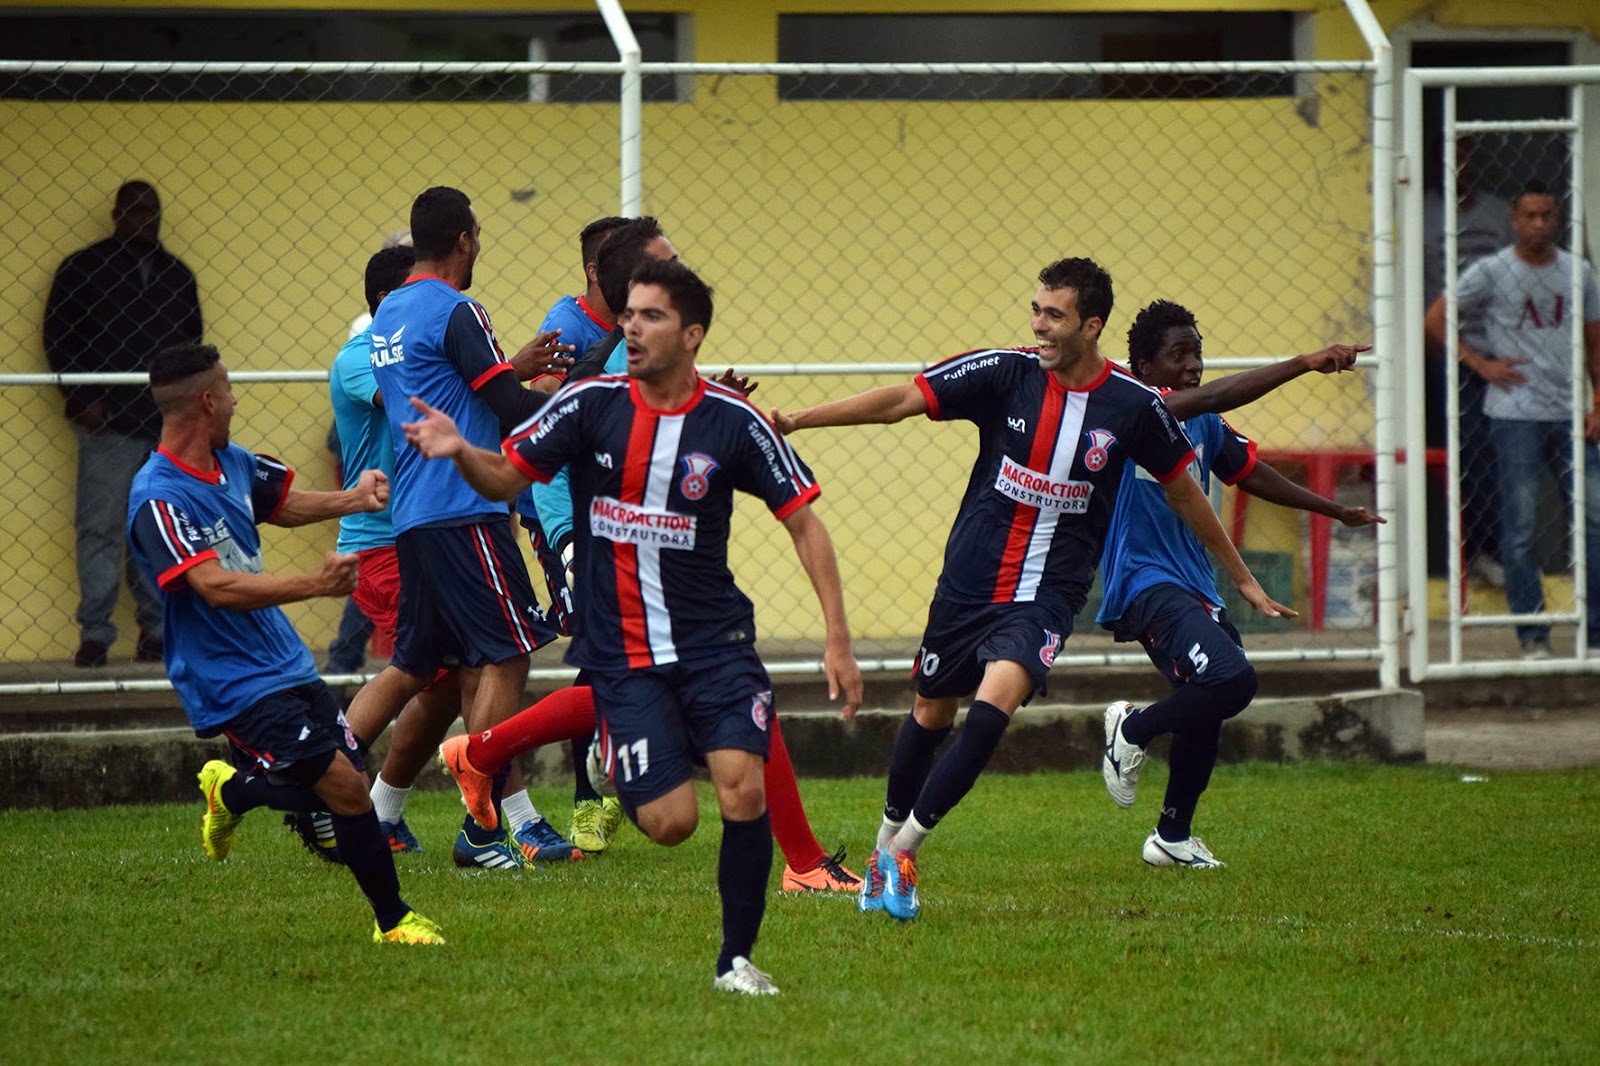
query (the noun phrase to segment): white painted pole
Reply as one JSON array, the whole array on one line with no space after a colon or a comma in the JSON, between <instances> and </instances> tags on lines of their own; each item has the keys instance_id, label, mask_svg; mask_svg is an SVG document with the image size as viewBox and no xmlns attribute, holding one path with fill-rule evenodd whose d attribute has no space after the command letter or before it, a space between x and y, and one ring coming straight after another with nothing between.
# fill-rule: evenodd
<instances>
[{"instance_id":1,"label":"white painted pole","mask_svg":"<svg viewBox=\"0 0 1600 1066\"><path fill-rule=\"evenodd\" d=\"M595 0L624 67L620 82L620 215L636 218L642 212L642 51L618 0Z\"/></svg>"}]
</instances>

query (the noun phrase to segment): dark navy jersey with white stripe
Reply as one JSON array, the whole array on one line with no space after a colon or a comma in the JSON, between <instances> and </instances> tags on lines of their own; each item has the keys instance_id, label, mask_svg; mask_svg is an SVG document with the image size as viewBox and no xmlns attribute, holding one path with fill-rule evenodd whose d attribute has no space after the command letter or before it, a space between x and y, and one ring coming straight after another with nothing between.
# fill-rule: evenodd
<instances>
[{"instance_id":1,"label":"dark navy jersey with white stripe","mask_svg":"<svg viewBox=\"0 0 1600 1066\"><path fill-rule=\"evenodd\" d=\"M578 607L566 661L576 666L609 671L702 661L755 639L753 606L737 587L727 564L727 545L735 489L758 497L782 520L821 493L809 469L755 407L735 391L701 380L691 401L671 412L650 409L628 377L597 377L562 387L540 412L503 441L503 451L520 471L541 483L568 465L574 504Z\"/></svg>"},{"instance_id":2,"label":"dark navy jersey with white stripe","mask_svg":"<svg viewBox=\"0 0 1600 1066\"><path fill-rule=\"evenodd\" d=\"M1219 610L1225 606L1218 592L1212 560L1199 541L1166 502L1164 492L1143 469L1127 467L1101 560L1103 596L1096 621L1106 624L1116 621L1142 592L1158 584L1173 584L1195 592ZM1256 444L1239 434L1217 414L1207 413L1185 420L1182 424L1196 451L1190 470L1205 492L1210 493L1212 472L1228 485L1236 484L1250 473L1256 462Z\"/></svg>"},{"instance_id":3,"label":"dark navy jersey with white stripe","mask_svg":"<svg viewBox=\"0 0 1600 1066\"><path fill-rule=\"evenodd\" d=\"M486 500L469 486L450 462L428 462L405 440L403 424L419 417L409 400L413 395L450 416L468 442L493 451L501 439L500 423L493 411L475 393L498 374L514 372L498 344L485 309L440 278L422 275L390 293L379 306L372 325L372 361L394 445L395 470L391 488L391 510L395 534L423 524L459 524L509 513L506 503Z\"/></svg>"},{"instance_id":4,"label":"dark navy jersey with white stripe","mask_svg":"<svg viewBox=\"0 0 1600 1066\"><path fill-rule=\"evenodd\" d=\"M1037 349L983 349L938 363L914 379L927 400L930 419L967 419L979 427L979 453L947 544L937 595L958 603L1036 602L1070 615L1080 609L1090 587L1127 461L1135 462L1164 483L1182 474L1193 456L1189 441L1156 392L1109 363L1104 373L1085 389L1069 389L1039 365Z\"/></svg>"},{"instance_id":5,"label":"dark navy jersey with white stripe","mask_svg":"<svg viewBox=\"0 0 1600 1066\"><path fill-rule=\"evenodd\" d=\"M262 573L258 523L274 516L286 498L294 474L278 460L231 445L214 453L219 468L207 473L188 466L162 449L152 454L134 478L129 495L127 533L134 558L161 590L164 615L164 654L167 671L195 730L208 736L265 696L318 678L312 656L280 608L240 611L215 608L186 586L185 574L196 565L212 559L231 572Z\"/></svg>"}]
</instances>

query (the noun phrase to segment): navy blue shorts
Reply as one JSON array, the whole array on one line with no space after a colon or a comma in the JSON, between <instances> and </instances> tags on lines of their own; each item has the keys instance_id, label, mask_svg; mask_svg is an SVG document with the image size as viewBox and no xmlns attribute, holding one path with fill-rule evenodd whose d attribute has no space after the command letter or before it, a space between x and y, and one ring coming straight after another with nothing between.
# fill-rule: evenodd
<instances>
[{"instance_id":1,"label":"navy blue shorts","mask_svg":"<svg viewBox=\"0 0 1600 1066\"><path fill-rule=\"evenodd\" d=\"M1072 619L1037 604L1028 602L976 605L952 603L936 596L929 610L928 621L913 671L918 694L927 699L958 698L975 692L989 661L1012 661L1024 666L1034 680L1034 693L1045 694L1047 674L1071 629Z\"/></svg>"},{"instance_id":2,"label":"navy blue shorts","mask_svg":"<svg viewBox=\"0 0 1600 1066\"><path fill-rule=\"evenodd\" d=\"M396 536L400 581L397 624L392 664L412 676L432 678L440 668L477 667L524 656L555 639L558 633L546 622L534 596L523 559L506 520L496 519L481 523L413 528Z\"/></svg>"},{"instance_id":3,"label":"navy blue shorts","mask_svg":"<svg viewBox=\"0 0 1600 1066\"><path fill-rule=\"evenodd\" d=\"M1108 627L1118 641L1139 641L1154 665L1173 684L1219 685L1253 669L1243 653L1240 634L1227 618L1226 610L1214 606L1194 591L1174 584L1159 584L1143 591L1129 604L1122 617Z\"/></svg>"},{"instance_id":4,"label":"navy blue shorts","mask_svg":"<svg viewBox=\"0 0 1600 1066\"><path fill-rule=\"evenodd\" d=\"M691 778L693 767L707 752L727 749L747 751L766 758L770 747L769 725L775 712L771 682L754 649L746 646L717 661L689 666L677 664L615 672L593 671L590 679L599 716L606 770L621 799L630 811L666 794Z\"/></svg>"},{"instance_id":5,"label":"navy blue shorts","mask_svg":"<svg viewBox=\"0 0 1600 1066\"><path fill-rule=\"evenodd\" d=\"M230 742L235 767L244 772L266 776L273 783L309 788L321 777L336 752L342 751L359 770L365 765L355 737L348 727L341 706L326 685L319 680L277 692L260 700L227 722L222 731Z\"/></svg>"}]
</instances>

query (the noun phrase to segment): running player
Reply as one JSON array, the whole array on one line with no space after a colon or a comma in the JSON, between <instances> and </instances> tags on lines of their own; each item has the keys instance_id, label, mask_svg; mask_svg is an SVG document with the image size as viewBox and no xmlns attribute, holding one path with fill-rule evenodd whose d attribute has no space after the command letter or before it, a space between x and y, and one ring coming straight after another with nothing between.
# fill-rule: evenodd
<instances>
[{"instance_id":1,"label":"running player","mask_svg":"<svg viewBox=\"0 0 1600 1066\"><path fill-rule=\"evenodd\" d=\"M784 433L812 427L897 422L915 415L973 421L979 429L979 454L953 527L915 670L918 697L895 742L883 817L860 897L861 910L883 909L899 920L911 920L919 911L916 858L924 839L974 785L1019 707L1045 686L1047 673L1088 593L1125 464L1135 462L1162 484L1171 506L1226 568L1246 599L1269 615L1293 614L1268 598L1231 545L1196 481L1184 475L1193 455L1189 442L1157 395L1103 358L1096 343L1112 307L1111 277L1091 260L1063 259L1042 270L1031 310L1036 349L980 349L939 363L905 385L885 387L788 415L774 410L773 420ZM936 749L951 732L960 697L977 691L954 745L935 763Z\"/></svg>"},{"instance_id":2,"label":"running player","mask_svg":"<svg viewBox=\"0 0 1600 1066\"><path fill-rule=\"evenodd\" d=\"M403 443L407 404L384 403L396 457L392 514L399 574L396 639L391 665L365 686L352 703L351 719L358 736L373 739L407 702L433 681L438 670L476 669L478 677L467 724L474 732L488 729L520 709L530 653L557 636L539 612L521 555L512 539L506 505L483 500L446 464L427 464ZM523 388L497 342L486 311L466 295L480 249L480 227L467 197L457 189L436 186L418 196L411 209L411 227L417 260L408 281L381 301L372 325L372 362L379 391L386 397L422 397L456 417L470 439L490 444L538 409L544 397ZM508 779L503 803L511 831L464 821L451 853L459 865L509 870L535 858L552 861L581 857L536 809L518 780ZM395 742L410 744L412 727L437 744L445 725L401 720Z\"/></svg>"},{"instance_id":3,"label":"running player","mask_svg":"<svg viewBox=\"0 0 1600 1066\"><path fill-rule=\"evenodd\" d=\"M357 558L330 552L315 573L267 574L263 569L257 520L290 527L386 506L388 481L379 471L366 470L352 488L336 493L295 491L292 471L276 459L251 453L229 442L234 400L227 371L213 345L185 344L157 352L149 364L151 388L162 417L161 443L133 480L127 533L135 560L162 590L166 668L199 737L227 736L233 756L244 773L220 759L206 762L198 778L208 806L201 825L206 856L219 862L228 856L236 828L247 811L263 806L282 811L330 810L338 850L374 909L376 942L443 944L438 927L411 909L401 898L393 859L369 799L359 751L336 701L319 677L310 654L279 606L320 596L345 597L357 584Z\"/></svg>"},{"instance_id":4,"label":"running player","mask_svg":"<svg viewBox=\"0 0 1600 1066\"><path fill-rule=\"evenodd\" d=\"M845 717L852 717L861 699L861 677L853 657L835 559L826 530L809 505L820 492L808 469L744 396L698 377L694 360L712 316L711 292L693 272L676 262L650 261L638 267L622 320L626 333L628 377L600 377L564 386L541 413L507 438L502 455L466 444L447 415L417 400L426 417L406 427L411 443L426 457L449 457L466 480L488 497L506 499L568 464L576 500L586 501L587 521L577 527L580 600L577 629L566 660L590 672L604 731L605 763L629 816L653 841L672 846L690 837L699 822L691 761L705 758L724 820L717 882L723 903L723 935L714 988L752 995L777 993L774 984L748 961L763 917L772 852L762 771L774 709L770 682L755 650L753 605L735 586L725 558L735 488L758 496L784 524L822 605L827 637L823 659L832 696L843 693ZM484 818L493 813L486 781L469 790L471 808Z\"/></svg>"},{"instance_id":5,"label":"running player","mask_svg":"<svg viewBox=\"0 0 1600 1066\"><path fill-rule=\"evenodd\" d=\"M1120 641L1138 641L1173 688L1169 696L1141 709L1124 700L1112 703L1105 712L1106 746L1102 770L1109 793L1119 806L1131 807L1145 748L1156 736L1171 732L1170 774L1159 820L1143 844L1143 860L1155 866L1223 867L1192 829L1193 815L1215 765L1223 722L1245 710L1256 692L1256 676L1217 590L1210 558L1141 469L1127 467L1101 560L1104 594L1097 620ZM1366 347L1339 345L1202 385L1202 340L1192 313L1176 303L1157 300L1139 313L1128 333L1129 365L1137 379L1162 391L1170 412L1180 420L1197 453L1190 470L1208 495L1213 473L1226 483L1264 499L1333 517L1351 527L1384 521L1361 507L1343 507L1289 481L1266 464L1256 462L1255 444L1238 434L1216 413L1251 401L1279 384L1307 372L1335 373L1348 367Z\"/></svg>"}]
</instances>

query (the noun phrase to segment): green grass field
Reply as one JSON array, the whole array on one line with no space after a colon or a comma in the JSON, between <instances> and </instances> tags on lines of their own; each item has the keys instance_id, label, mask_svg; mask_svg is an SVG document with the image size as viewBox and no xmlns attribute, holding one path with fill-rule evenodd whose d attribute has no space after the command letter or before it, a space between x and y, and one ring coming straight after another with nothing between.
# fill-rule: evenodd
<instances>
[{"instance_id":1,"label":"green grass field","mask_svg":"<svg viewBox=\"0 0 1600 1066\"><path fill-rule=\"evenodd\" d=\"M345 871L314 864L270 811L249 815L226 864L205 861L197 842L197 804L1 815L0 1062L521 1062L948 1062L984 1056L991 1062L1580 1062L1600 1059L1600 924L1599 771L1496 775L1473 783L1451 768L1356 765L1223 766L1196 826L1230 869L1204 872L1148 869L1138 858L1165 780L1162 764L1147 770L1135 811L1114 808L1095 774L987 777L923 850L923 915L911 925L857 912L851 898L772 898L756 960L783 990L764 1001L713 993L710 985L718 938L715 816L682 848L660 849L629 828L606 856L576 866L510 874L458 873L447 849L461 808L452 795L419 794L408 814L429 852L400 858L406 898L446 929L448 948L410 949L370 944L371 915ZM881 781L803 781L814 824L826 845L847 844L858 872L877 819ZM545 790L534 799L565 822L562 795Z\"/></svg>"}]
</instances>

